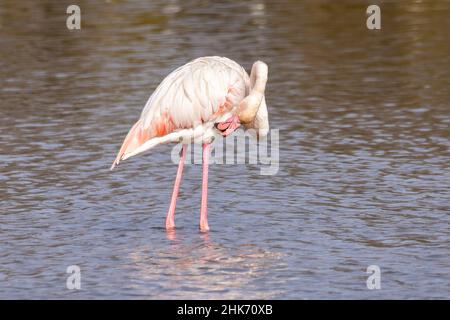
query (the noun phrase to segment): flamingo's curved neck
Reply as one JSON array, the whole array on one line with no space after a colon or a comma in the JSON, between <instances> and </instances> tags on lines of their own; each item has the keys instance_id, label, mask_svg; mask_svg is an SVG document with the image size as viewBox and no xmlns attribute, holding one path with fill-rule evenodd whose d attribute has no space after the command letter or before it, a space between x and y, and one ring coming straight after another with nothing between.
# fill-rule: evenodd
<instances>
[{"instance_id":1,"label":"flamingo's curved neck","mask_svg":"<svg viewBox=\"0 0 450 320\"><path fill-rule=\"evenodd\" d=\"M245 124L253 121L257 113L264 96L265 88L268 76L268 67L264 62L260 61L256 61L252 67L250 78L251 85L251 89L249 94L240 104L237 112L240 122Z\"/></svg>"}]
</instances>

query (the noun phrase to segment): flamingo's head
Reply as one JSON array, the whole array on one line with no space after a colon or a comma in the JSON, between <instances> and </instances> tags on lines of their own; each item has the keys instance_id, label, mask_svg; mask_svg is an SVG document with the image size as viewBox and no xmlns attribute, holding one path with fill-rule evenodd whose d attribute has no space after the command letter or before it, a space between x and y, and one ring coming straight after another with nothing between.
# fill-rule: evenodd
<instances>
[{"instance_id":1,"label":"flamingo's head","mask_svg":"<svg viewBox=\"0 0 450 320\"><path fill-rule=\"evenodd\" d=\"M250 76L250 92L248 96L243 99L238 108L237 114L241 123L247 128L252 128L257 130L260 136L266 136L269 130L268 115L265 97L265 88L268 77L268 67L263 61L257 61L253 64Z\"/></svg>"}]
</instances>

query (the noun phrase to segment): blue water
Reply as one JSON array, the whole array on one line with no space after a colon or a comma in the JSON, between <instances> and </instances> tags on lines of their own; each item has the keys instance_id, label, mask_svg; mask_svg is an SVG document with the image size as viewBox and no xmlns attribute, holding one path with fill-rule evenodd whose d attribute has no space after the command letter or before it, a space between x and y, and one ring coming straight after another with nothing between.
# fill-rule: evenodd
<instances>
[{"instance_id":1,"label":"blue water","mask_svg":"<svg viewBox=\"0 0 450 320\"><path fill-rule=\"evenodd\" d=\"M146 299L233 299L335 299L450 298L450 211L450 127L449 90L450 47L448 39L450 4L419 3L405 5L382 0L382 30L369 32L365 25L365 7L358 2L292 1L207 2L203 1L101 2L81 3L82 30L67 31L65 6L62 2L6 1L0 13L0 130L0 298L55 299L105 298ZM170 71L198 56L221 55L234 59L249 70L253 61L261 58L270 67L267 97L271 127L280 131L280 165L277 175L260 175L260 165L211 165L209 185L209 233L198 232L200 199L201 166L187 164L176 211L176 231L167 233L163 225L177 166L169 158L173 146L162 146L147 154L126 161L114 172L108 170L128 129L138 117L149 95ZM379 265L381 272L381 290L369 290L366 285L368 265ZM81 267L81 290L68 290L66 267L73 265Z\"/></svg>"}]
</instances>

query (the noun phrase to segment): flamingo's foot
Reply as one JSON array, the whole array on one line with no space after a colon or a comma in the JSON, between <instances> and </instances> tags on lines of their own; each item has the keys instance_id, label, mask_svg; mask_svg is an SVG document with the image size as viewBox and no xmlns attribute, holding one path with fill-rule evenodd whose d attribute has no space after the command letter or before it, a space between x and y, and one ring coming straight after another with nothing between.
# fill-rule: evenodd
<instances>
[{"instance_id":1,"label":"flamingo's foot","mask_svg":"<svg viewBox=\"0 0 450 320\"><path fill-rule=\"evenodd\" d=\"M203 232L208 232L210 230L207 220L206 222L202 221L200 223L200 231Z\"/></svg>"},{"instance_id":2,"label":"flamingo's foot","mask_svg":"<svg viewBox=\"0 0 450 320\"><path fill-rule=\"evenodd\" d=\"M240 124L239 117L235 115L222 122L219 122L215 124L216 129L219 130L220 134L224 136L226 136L230 134L240 127Z\"/></svg>"},{"instance_id":3,"label":"flamingo's foot","mask_svg":"<svg viewBox=\"0 0 450 320\"><path fill-rule=\"evenodd\" d=\"M166 218L166 222L165 224L166 230L171 230L175 229L175 224L173 219L168 218L167 220Z\"/></svg>"}]
</instances>

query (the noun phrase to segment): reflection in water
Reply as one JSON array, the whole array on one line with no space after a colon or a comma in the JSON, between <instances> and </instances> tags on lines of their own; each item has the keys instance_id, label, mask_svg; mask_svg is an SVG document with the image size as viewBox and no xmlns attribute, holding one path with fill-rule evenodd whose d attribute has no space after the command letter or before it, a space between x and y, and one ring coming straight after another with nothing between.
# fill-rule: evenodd
<instances>
[{"instance_id":1,"label":"reflection in water","mask_svg":"<svg viewBox=\"0 0 450 320\"><path fill-rule=\"evenodd\" d=\"M195 243L187 243L181 239L174 238L175 232L169 230L171 244L161 249L150 245L145 245L135 249L130 256L133 273L130 278L141 279L131 287L139 291L143 294L155 297L151 290L145 287L142 283L158 283L159 293L155 298L167 299L186 298L186 292L196 290L196 298L203 299L214 298L235 299L240 297L240 292L250 290L255 286L255 282L270 276L270 270L279 267L282 254L269 252L259 249L255 245L244 244L237 248L228 248L211 241L209 233L199 233ZM255 292L257 299L267 299L281 293L276 287ZM164 265L164 271L153 267Z\"/></svg>"},{"instance_id":2,"label":"reflection in water","mask_svg":"<svg viewBox=\"0 0 450 320\"><path fill-rule=\"evenodd\" d=\"M409 2L379 1L382 11L382 30L374 32L366 29L365 5L358 1L280 1L261 0L217 2L201 0L134 2L122 1L101 2L79 1L82 13L82 30L67 31L65 3L3 0L0 17L0 298L393 298L449 298L450 184L450 79L450 43L448 39L450 2ZM210 167L209 212L211 232L203 235L197 231L200 200L200 166L187 165L176 210L177 231L167 233L162 227L177 166L170 161L170 146L162 146L156 151L131 160L112 174L108 169L126 132L135 120L151 92L172 69L197 56L220 55L234 59L248 69L257 58L269 63L267 98L272 127L280 131L280 170L276 176L260 176L258 166L216 165ZM65 291L66 267L75 264L82 268L82 291ZM375 263L381 267L383 290L370 292L366 287L366 267Z\"/></svg>"},{"instance_id":3,"label":"reflection in water","mask_svg":"<svg viewBox=\"0 0 450 320\"><path fill-rule=\"evenodd\" d=\"M168 229L170 230L166 230L167 239L173 241L177 240L176 239L176 229Z\"/></svg>"}]
</instances>

